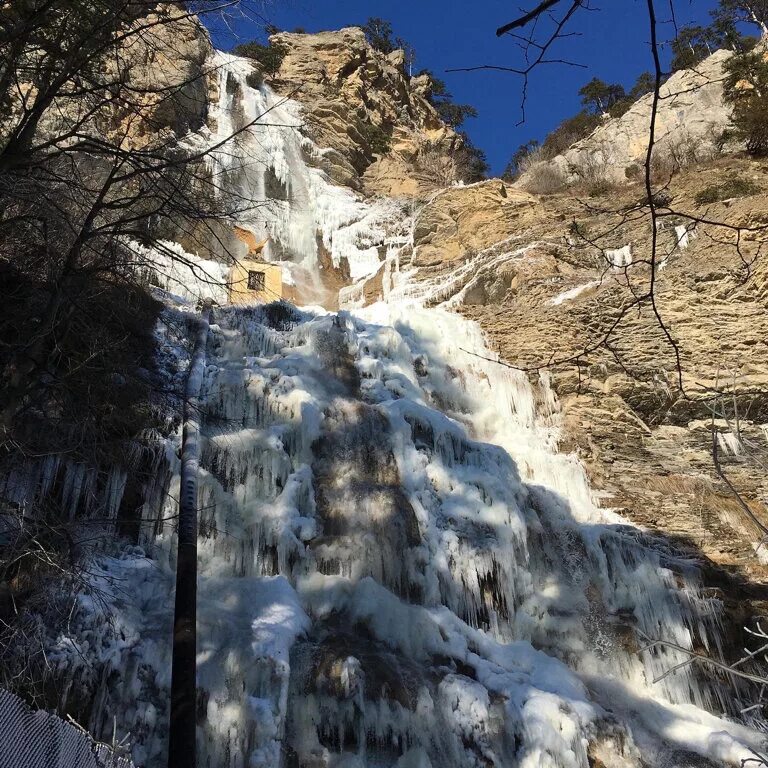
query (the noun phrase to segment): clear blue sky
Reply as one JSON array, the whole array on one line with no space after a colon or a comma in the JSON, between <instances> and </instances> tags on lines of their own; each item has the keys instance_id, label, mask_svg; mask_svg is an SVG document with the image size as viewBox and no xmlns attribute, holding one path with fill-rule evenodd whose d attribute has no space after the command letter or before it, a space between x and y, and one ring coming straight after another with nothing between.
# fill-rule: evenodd
<instances>
[{"instance_id":1,"label":"clear blue sky","mask_svg":"<svg viewBox=\"0 0 768 768\"><path fill-rule=\"evenodd\" d=\"M579 13L580 21L571 29L581 34L562 42L555 56L586 65L586 69L557 65L542 66L530 79L525 123L517 126L520 119L521 79L515 74L485 71L452 74L448 69L484 64L520 66L519 50L510 38L496 39L495 28L515 17L518 8L535 6L535 0L480 0L459 2L452 0L265 0L258 5L264 20L288 31L300 26L310 32L363 24L368 17L377 16L391 21L395 34L409 41L417 51L416 69L427 68L444 79L457 102L474 105L480 117L467 121L465 128L475 143L486 152L494 174L500 174L509 157L519 145L532 138L542 139L546 133L580 108L577 90L594 76L629 87L640 72L651 69L646 0L595 0L599 10ZM239 41L263 37L263 23L237 18L232 25L233 32L214 31L214 42L226 51ZM690 22L706 23L716 0L675 0L678 26ZM668 0L657 1L661 21L669 19ZM661 26L662 37L674 35L671 22Z\"/></svg>"}]
</instances>

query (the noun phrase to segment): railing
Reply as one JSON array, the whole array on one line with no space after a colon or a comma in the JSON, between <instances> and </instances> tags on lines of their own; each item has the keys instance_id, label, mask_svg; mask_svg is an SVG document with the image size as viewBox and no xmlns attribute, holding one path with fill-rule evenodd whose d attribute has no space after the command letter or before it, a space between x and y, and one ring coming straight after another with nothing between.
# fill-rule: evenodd
<instances>
[{"instance_id":1,"label":"railing","mask_svg":"<svg viewBox=\"0 0 768 768\"><path fill-rule=\"evenodd\" d=\"M10 692L0 689L0 768L135 768L129 757L121 756L108 746L97 742L84 730L74 724L65 721L53 714L40 710L34 711L22 700Z\"/></svg>"}]
</instances>

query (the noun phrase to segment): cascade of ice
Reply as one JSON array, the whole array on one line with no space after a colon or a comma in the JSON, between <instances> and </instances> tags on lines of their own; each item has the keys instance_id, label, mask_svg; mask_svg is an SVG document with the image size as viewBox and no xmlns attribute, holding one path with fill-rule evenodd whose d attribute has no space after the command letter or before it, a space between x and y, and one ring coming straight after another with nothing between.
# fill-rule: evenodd
<instances>
[{"instance_id":1,"label":"cascade of ice","mask_svg":"<svg viewBox=\"0 0 768 768\"><path fill-rule=\"evenodd\" d=\"M292 310L283 305L217 310L209 335L199 542L199 764L207 768L454 768L504 766L547 768L737 765L764 741L759 733L710 713L729 711L723 688L687 664L654 685L651 681L686 658L671 650L639 652L637 629L687 648L718 649L720 605L702 589L696 570L658 542L594 503L584 470L576 458L558 452L557 406L545 377L532 385L525 376L492 362L479 328L437 304L472 277L471 262L444 283L416 284L398 267L406 220L387 230L385 221L403 213L395 203L368 204L333 184L310 161L319 151L293 127L302 121L296 106L263 87L250 87L248 62L221 54L216 143L264 114L238 141L218 146L210 170L224 194L261 205L242 212L239 223L272 238L268 256L317 271L321 244L355 279L382 267L385 303L339 314ZM83 618L77 651L108 658L95 729L104 728L106 711L135 736L137 765L160 765L165 731L162 703L167 688L168 648L161 639L172 601L160 597L171 582L175 480L170 479L164 505L146 505L142 549L99 564L120 579L120 626L93 652L97 628ZM498 259L525 258L526 243L499 244ZM176 458L170 449L166 460L173 474ZM346 296L355 304L360 289L349 289Z\"/></svg>"},{"instance_id":2,"label":"cascade of ice","mask_svg":"<svg viewBox=\"0 0 768 768\"><path fill-rule=\"evenodd\" d=\"M322 250L329 255L334 268L349 268L353 281L377 270L379 264L379 248L402 216L401 205L389 199L372 203L364 201L349 189L332 184L320 167L323 151L301 132L303 122L300 106L289 98L278 97L266 84L251 86L253 69L248 60L217 52L214 62L219 74L219 100L213 112L216 128L209 140L215 150L210 157L210 169L216 187L239 211L238 224L251 230L259 240L269 238L265 253L269 260L282 262L289 273L298 265L316 274Z\"/></svg>"},{"instance_id":3,"label":"cascade of ice","mask_svg":"<svg viewBox=\"0 0 768 768\"><path fill-rule=\"evenodd\" d=\"M761 737L707 713L720 693L686 666L653 688L648 680L683 659L672 653L637 657L633 626L684 645L717 643L717 604L700 592L695 571L657 548L622 520L594 506L581 465L556 451L557 427L538 416L533 389L524 377L462 350L485 350L478 328L445 310L382 304L355 314L315 316L265 308L221 311L211 340L201 546L200 688L206 716L201 732L202 765L455 766L506 765L585 766L601 750L619 765L662 765L674 754L698 753L734 766Z\"/></svg>"}]
</instances>

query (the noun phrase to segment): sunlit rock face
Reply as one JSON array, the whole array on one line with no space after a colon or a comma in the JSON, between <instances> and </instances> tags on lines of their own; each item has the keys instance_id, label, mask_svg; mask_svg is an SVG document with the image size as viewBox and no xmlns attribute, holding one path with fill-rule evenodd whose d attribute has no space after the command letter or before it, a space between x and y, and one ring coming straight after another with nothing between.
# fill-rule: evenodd
<instances>
[{"instance_id":1,"label":"sunlit rock face","mask_svg":"<svg viewBox=\"0 0 768 768\"><path fill-rule=\"evenodd\" d=\"M720 152L715 148L722 145L722 135L729 125L731 109L723 100L724 64L733 53L720 49L692 69L675 72L660 88L661 97L656 118L656 156L662 160L676 157L684 162L700 161L716 156ZM606 119L589 137L577 142L564 153L545 163L567 180L577 181L579 174L591 171L614 181L623 182L639 173L648 148L648 130L653 100L652 93L641 97L623 116ZM523 173L517 184L524 188L529 185L537 171Z\"/></svg>"},{"instance_id":2,"label":"sunlit rock face","mask_svg":"<svg viewBox=\"0 0 768 768\"><path fill-rule=\"evenodd\" d=\"M435 266L460 262L486 249L510 238L537 216L535 197L512 187L499 180L495 179L476 184L447 189L432 197L417 214L414 224L414 252L412 262L414 266Z\"/></svg>"},{"instance_id":3,"label":"sunlit rock face","mask_svg":"<svg viewBox=\"0 0 768 768\"><path fill-rule=\"evenodd\" d=\"M117 58L119 71L135 91L137 99L142 99L152 106L151 110L142 110L143 120L135 120L135 114L117 115L116 132L123 137L127 131L129 140L139 145L165 132L171 131L180 137L203 126L207 116L209 80L207 65L211 49L211 42L207 31L197 18L170 4L160 4L152 15L145 17L140 23L147 27L142 35L134 37ZM131 117L136 125L130 123Z\"/></svg>"},{"instance_id":4,"label":"sunlit rock face","mask_svg":"<svg viewBox=\"0 0 768 768\"><path fill-rule=\"evenodd\" d=\"M97 86L91 90L78 88L64 89L57 93L55 108L44 111L37 129L39 136L65 146L69 130L78 136L106 137L124 148L148 148L166 150L174 146L176 140L204 126L207 115L211 81L207 66L212 49L209 34L199 19L176 5L156 3L151 13L146 15L148 5L120 9L123 15L135 14L113 56L107 58L103 64L106 76L122 84L109 99ZM26 100L34 93L35 84L24 81L17 83L16 94L0 117L0 128L6 128L5 120L24 109Z\"/></svg>"},{"instance_id":5,"label":"sunlit rock face","mask_svg":"<svg viewBox=\"0 0 768 768\"><path fill-rule=\"evenodd\" d=\"M281 33L270 38L273 43L284 46L287 52L273 86L280 95L290 95L301 103L310 137L325 150L317 161L335 182L363 190L370 194L410 195L424 192L452 182L458 177L452 156L463 140L443 123L426 97L428 86L427 78L409 78L401 50L387 56L373 49L359 28L351 27L337 31L309 34ZM386 148L377 138L386 137Z\"/></svg>"}]
</instances>

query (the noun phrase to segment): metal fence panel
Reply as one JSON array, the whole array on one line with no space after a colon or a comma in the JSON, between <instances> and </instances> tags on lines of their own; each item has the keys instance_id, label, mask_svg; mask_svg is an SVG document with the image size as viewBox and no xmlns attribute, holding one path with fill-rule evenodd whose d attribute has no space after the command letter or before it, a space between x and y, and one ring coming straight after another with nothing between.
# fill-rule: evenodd
<instances>
[{"instance_id":1,"label":"metal fence panel","mask_svg":"<svg viewBox=\"0 0 768 768\"><path fill-rule=\"evenodd\" d=\"M85 732L55 715L44 711L34 711L19 698L7 691L0 689L0 768L134 768L132 761L128 758L116 756L107 746L98 744Z\"/></svg>"}]
</instances>

